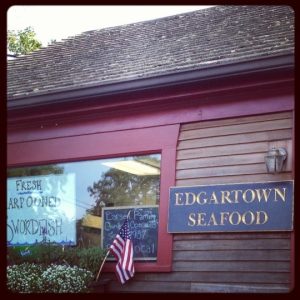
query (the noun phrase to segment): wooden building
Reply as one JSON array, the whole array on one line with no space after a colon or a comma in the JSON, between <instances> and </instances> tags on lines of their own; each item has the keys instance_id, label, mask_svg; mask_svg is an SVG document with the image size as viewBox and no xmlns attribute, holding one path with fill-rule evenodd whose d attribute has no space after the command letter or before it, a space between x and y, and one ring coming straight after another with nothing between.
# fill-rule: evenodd
<instances>
[{"instance_id":1,"label":"wooden building","mask_svg":"<svg viewBox=\"0 0 300 300\"><path fill-rule=\"evenodd\" d=\"M222 232L168 233L169 187L294 180L294 12L290 6L262 6L217 6L202 10L149 21L87 32L41 49L33 53L8 62L7 113L8 138L7 142L8 168L22 168L44 165L153 154L160 154L159 213L157 256L155 260L135 261L136 275L124 285L119 284L113 272L115 262L107 262L101 278L111 280L106 287L106 292L215 292L286 293L294 288L294 231ZM267 173L265 155L272 147L284 147L287 151L287 159L282 172L274 174Z\"/></svg>"}]
</instances>

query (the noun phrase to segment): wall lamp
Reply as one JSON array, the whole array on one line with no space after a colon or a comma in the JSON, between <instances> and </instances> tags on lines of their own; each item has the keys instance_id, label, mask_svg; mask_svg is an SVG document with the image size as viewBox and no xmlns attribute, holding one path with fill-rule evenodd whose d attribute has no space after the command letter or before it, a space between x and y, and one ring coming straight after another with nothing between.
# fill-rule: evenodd
<instances>
[{"instance_id":1,"label":"wall lamp","mask_svg":"<svg viewBox=\"0 0 300 300\"><path fill-rule=\"evenodd\" d=\"M268 174L269 173L279 173L282 171L284 164L285 161L287 157L287 152L285 148L277 148L273 147L268 151L266 156L265 157L265 161Z\"/></svg>"}]
</instances>

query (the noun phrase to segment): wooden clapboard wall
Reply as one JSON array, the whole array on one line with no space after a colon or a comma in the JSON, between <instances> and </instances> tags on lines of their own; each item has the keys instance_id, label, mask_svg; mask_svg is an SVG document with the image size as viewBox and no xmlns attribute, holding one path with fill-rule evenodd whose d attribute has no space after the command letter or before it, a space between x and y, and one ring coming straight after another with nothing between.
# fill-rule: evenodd
<instances>
[{"instance_id":1,"label":"wooden clapboard wall","mask_svg":"<svg viewBox=\"0 0 300 300\"><path fill-rule=\"evenodd\" d=\"M132 280L122 286L116 282L114 273L103 276L112 279L107 291L120 292L215 292L260 292L265 293L288 292L291 279L291 233L283 232L263 233L218 233L174 234L172 273L137 273ZM200 185L224 183L255 182L264 181L287 180L292 179L292 112L283 113L192 123L182 125L178 142L176 182L178 186ZM289 155L284 173L276 175L270 175L266 173L264 158L266 151L273 146L283 146L287 148Z\"/></svg>"},{"instance_id":2,"label":"wooden clapboard wall","mask_svg":"<svg viewBox=\"0 0 300 300\"><path fill-rule=\"evenodd\" d=\"M280 113L274 114L214 121L202 122L182 125L179 139L177 157L177 185L182 186L221 183L250 182L263 181L284 180L291 179L292 159L292 113ZM264 159L267 150L273 146L282 146L287 148L289 154L287 160L285 172L279 175L273 175L267 174Z\"/></svg>"},{"instance_id":3,"label":"wooden clapboard wall","mask_svg":"<svg viewBox=\"0 0 300 300\"><path fill-rule=\"evenodd\" d=\"M202 185L213 184L286 180L292 179L292 135L293 125L291 112L195 123L182 125L178 144L176 186ZM209 233L207 234L178 234L174 236L173 259L173 267L175 272L182 273L182 278L192 272L194 277L191 283L191 292L284 292L288 291L291 278L290 255L290 233ZM282 146L287 148L288 154L286 166L283 173L276 175L267 174L264 159L266 152L273 146Z\"/></svg>"}]
</instances>

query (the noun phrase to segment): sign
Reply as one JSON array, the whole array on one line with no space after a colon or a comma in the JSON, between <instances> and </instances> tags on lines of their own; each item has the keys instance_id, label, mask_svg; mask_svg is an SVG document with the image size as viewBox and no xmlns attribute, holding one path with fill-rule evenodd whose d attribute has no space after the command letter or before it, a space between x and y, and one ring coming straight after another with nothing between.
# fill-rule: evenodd
<instances>
[{"instance_id":1,"label":"sign","mask_svg":"<svg viewBox=\"0 0 300 300\"><path fill-rule=\"evenodd\" d=\"M196 232L227 232L250 231L287 231L293 229L293 181L283 181L281 182L249 183L183 187L170 187L170 194L169 212L168 227L168 232L173 233Z\"/></svg>"},{"instance_id":2,"label":"sign","mask_svg":"<svg viewBox=\"0 0 300 300\"><path fill-rule=\"evenodd\" d=\"M37 242L48 241L73 245L76 244L76 219L75 186L75 174L72 173L64 175L54 175L27 177L11 178L7 179L7 241L8 245L24 245L33 244Z\"/></svg>"},{"instance_id":3,"label":"sign","mask_svg":"<svg viewBox=\"0 0 300 300\"><path fill-rule=\"evenodd\" d=\"M129 211L131 210L128 220L129 228L132 234L133 241L134 255L134 260L156 260L157 256L158 226L158 206L142 206L126 207L111 207L103 208L102 213L103 224L102 225L103 232L102 237L102 248L109 248L124 222Z\"/></svg>"}]
</instances>

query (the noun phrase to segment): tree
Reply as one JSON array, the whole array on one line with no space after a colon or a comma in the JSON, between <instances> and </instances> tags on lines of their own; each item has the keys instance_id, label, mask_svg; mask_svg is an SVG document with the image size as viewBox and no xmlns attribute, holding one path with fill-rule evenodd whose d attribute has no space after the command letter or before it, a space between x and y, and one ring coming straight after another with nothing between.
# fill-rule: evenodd
<instances>
[{"instance_id":1,"label":"tree","mask_svg":"<svg viewBox=\"0 0 300 300\"><path fill-rule=\"evenodd\" d=\"M93 185L88 187L88 192L95 200L95 206L88 212L95 215L100 215L101 209L101 205L106 206L111 206L130 205L142 203L148 200L157 204L159 187L159 176L139 176L131 174L111 168L107 172L103 174L101 178L98 182L94 182Z\"/></svg>"},{"instance_id":2,"label":"tree","mask_svg":"<svg viewBox=\"0 0 300 300\"><path fill-rule=\"evenodd\" d=\"M10 30L8 31L7 40L7 46L9 51L16 55L22 55L27 54L41 48L42 44L36 38L36 34L33 29L34 28L28 27L23 30L20 30L16 32L14 30Z\"/></svg>"},{"instance_id":3,"label":"tree","mask_svg":"<svg viewBox=\"0 0 300 300\"><path fill-rule=\"evenodd\" d=\"M57 174L63 174L64 172L64 167L56 165L43 165L45 166L25 167L15 168L11 168L7 169L7 176L8 178L13 177L32 176L44 175Z\"/></svg>"},{"instance_id":4,"label":"tree","mask_svg":"<svg viewBox=\"0 0 300 300\"><path fill-rule=\"evenodd\" d=\"M48 46L49 46L57 42L56 39L51 39L49 43L48 41Z\"/></svg>"}]
</instances>

